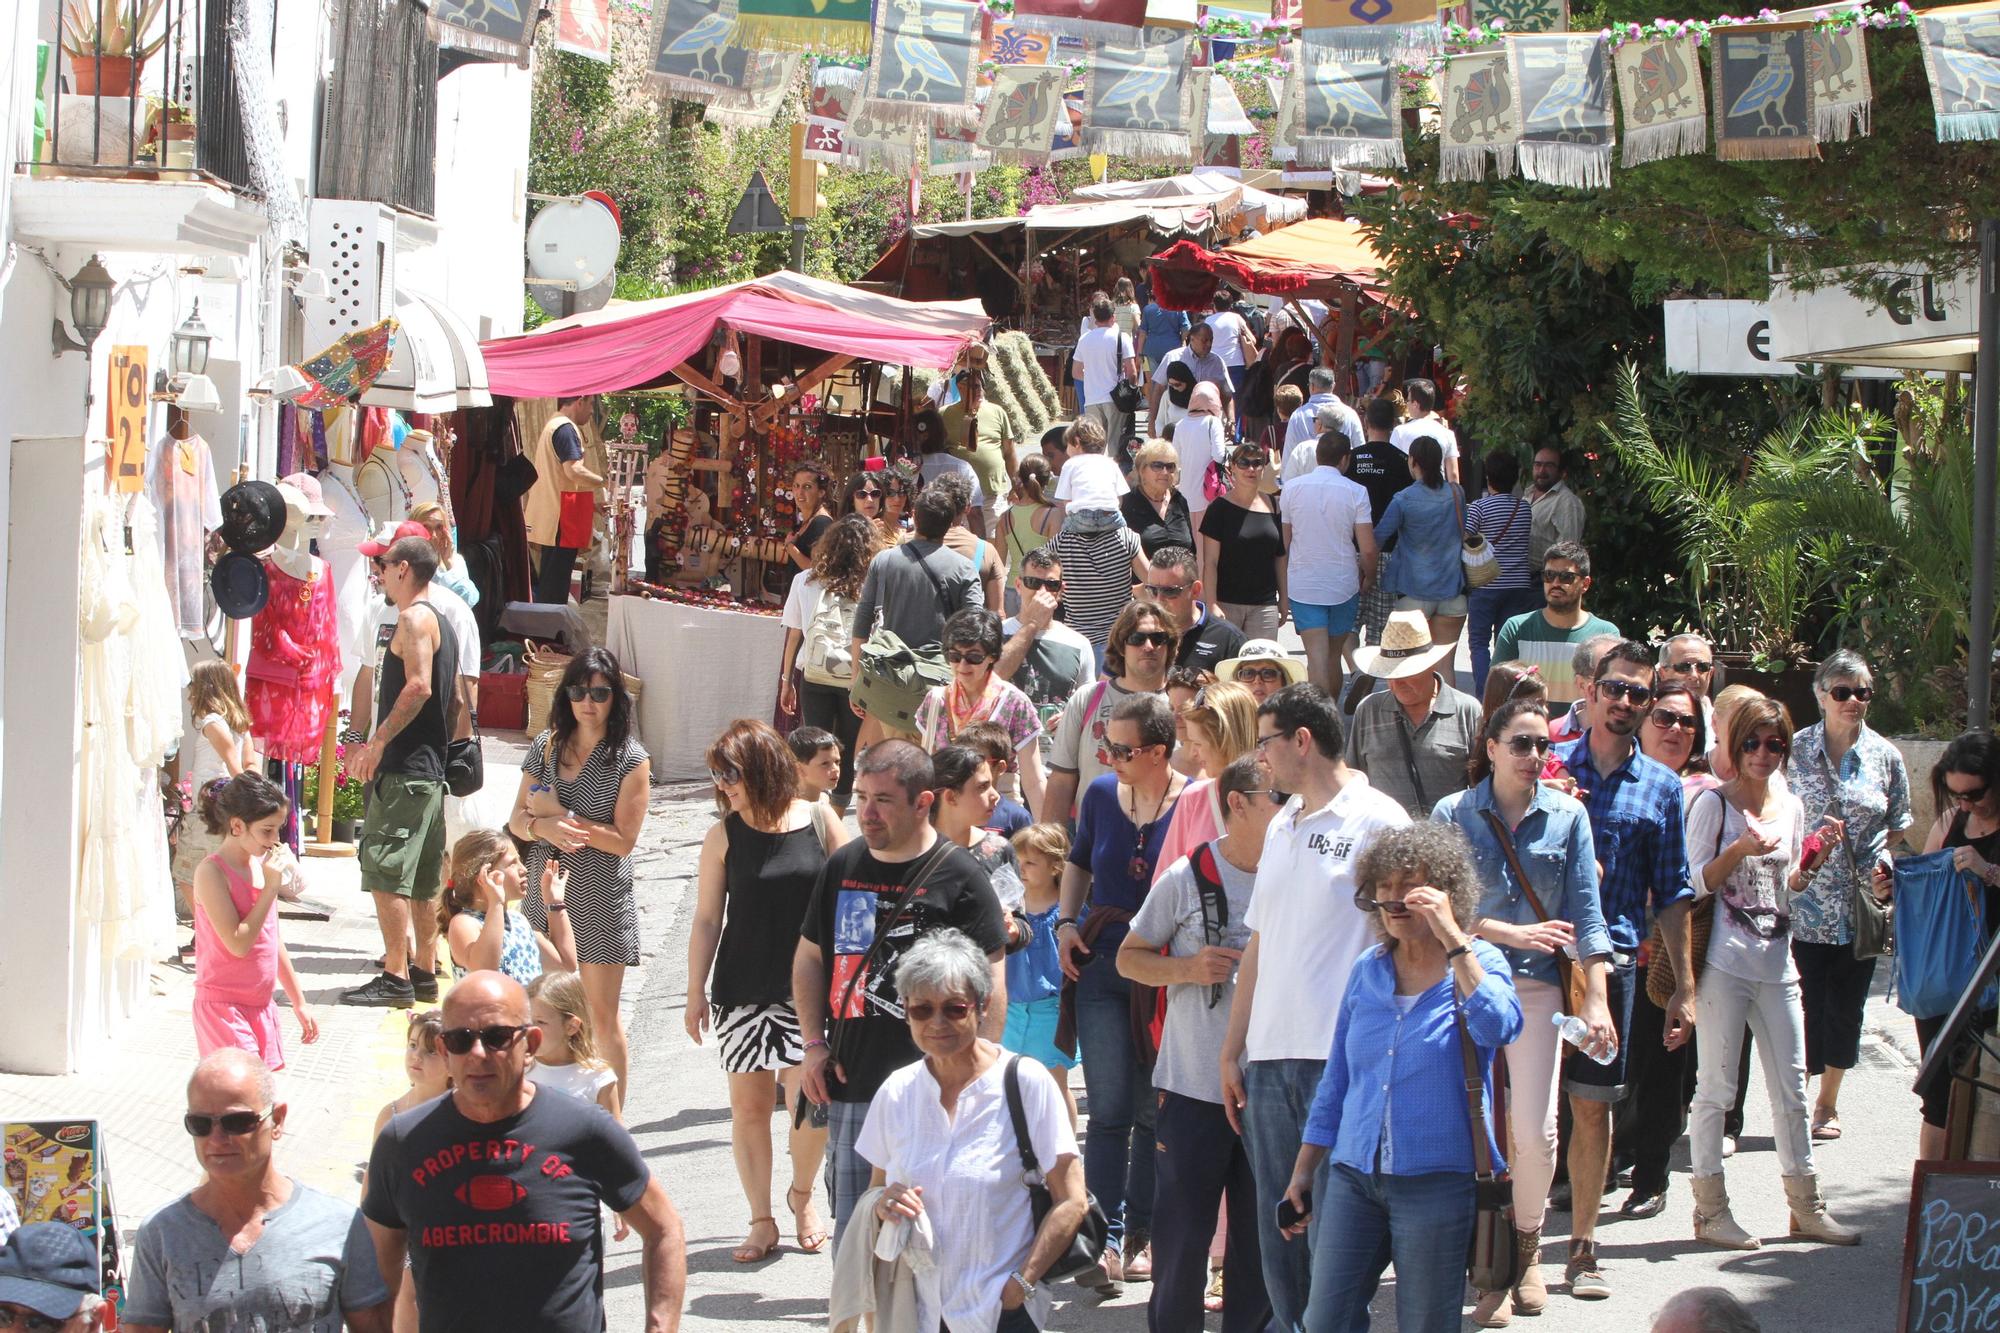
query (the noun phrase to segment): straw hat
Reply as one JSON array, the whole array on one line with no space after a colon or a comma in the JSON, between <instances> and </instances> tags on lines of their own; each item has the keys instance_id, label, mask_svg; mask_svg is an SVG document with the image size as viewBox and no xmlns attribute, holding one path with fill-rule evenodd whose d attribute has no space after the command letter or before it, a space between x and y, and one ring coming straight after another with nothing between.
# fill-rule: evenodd
<instances>
[{"instance_id":1,"label":"straw hat","mask_svg":"<svg viewBox=\"0 0 2000 1333\"><path fill-rule=\"evenodd\" d=\"M1455 649L1455 644L1437 644L1433 642L1426 617L1418 611L1396 611L1389 616L1379 645L1355 649L1353 655L1354 665L1359 672L1381 680L1403 679L1431 671Z\"/></svg>"},{"instance_id":2,"label":"straw hat","mask_svg":"<svg viewBox=\"0 0 2000 1333\"><path fill-rule=\"evenodd\" d=\"M1306 679L1307 669L1304 661L1286 653L1282 646L1273 639L1249 639L1239 650L1237 656L1217 663L1216 673L1218 680L1235 681L1238 668L1246 664L1272 663L1283 669L1289 684L1300 684Z\"/></svg>"}]
</instances>

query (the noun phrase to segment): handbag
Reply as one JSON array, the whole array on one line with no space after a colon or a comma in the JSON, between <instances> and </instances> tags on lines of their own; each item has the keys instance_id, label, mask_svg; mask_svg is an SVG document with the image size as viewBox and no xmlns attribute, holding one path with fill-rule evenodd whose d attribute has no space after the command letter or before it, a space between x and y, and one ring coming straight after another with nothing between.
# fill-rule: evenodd
<instances>
[{"instance_id":1,"label":"handbag","mask_svg":"<svg viewBox=\"0 0 2000 1333\"><path fill-rule=\"evenodd\" d=\"M1481 811L1499 843L1509 867L1539 922L1547 923L1551 918L1543 906L1536 891L1524 872L1511 838L1503 822L1496 813L1489 809ZM1557 951L1554 957L1564 1004L1564 1013L1574 1015L1580 1013L1587 988L1587 979L1583 968L1565 952Z\"/></svg>"},{"instance_id":2,"label":"handbag","mask_svg":"<svg viewBox=\"0 0 2000 1333\"><path fill-rule=\"evenodd\" d=\"M953 676L940 647L921 649L908 644L887 627L878 625L863 644L858 682L853 696L870 716L891 729L906 733L916 732L915 714L932 687L949 684ZM914 559L937 593L941 607L950 613L950 602L941 581L919 553L907 545L901 548Z\"/></svg>"},{"instance_id":3,"label":"handbag","mask_svg":"<svg viewBox=\"0 0 2000 1333\"><path fill-rule=\"evenodd\" d=\"M1892 905L1878 898L1872 888L1872 877L1864 877L1853 857L1851 842L1843 838L1839 845L1850 866L1850 913L1853 924L1852 950L1855 959L1863 961L1890 955L1894 950ZM1823 773L1833 791L1839 792L1839 782L1823 750L1819 757ZM1839 799L1837 795L1829 804L1828 815L1834 814Z\"/></svg>"},{"instance_id":4,"label":"handbag","mask_svg":"<svg viewBox=\"0 0 2000 1333\"><path fill-rule=\"evenodd\" d=\"M1467 589L1483 588L1496 580L1501 572L1493 548L1479 532L1462 535L1461 563ZM1464 511L1462 491L1455 491L1460 530L1464 531ZM1514 519L1510 518L1508 528Z\"/></svg>"},{"instance_id":5,"label":"handbag","mask_svg":"<svg viewBox=\"0 0 2000 1333\"><path fill-rule=\"evenodd\" d=\"M1455 1019L1463 1062L1468 1122L1472 1140L1475 1169L1475 1219L1467 1260L1468 1278L1475 1289L1486 1292L1510 1290L1520 1276L1520 1257L1511 1210L1511 1181L1504 1172L1496 1172L1490 1148L1483 1106L1483 1087L1476 1050L1467 1028L1462 1006L1455 1006ZM1502 1082L1495 1077L1496 1098ZM1500 1108L1496 1100L1496 1120Z\"/></svg>"},{"instance_id":6,"label":"handbag","mask_svg":"<svg viewBox=\"0 0 2000 1333\"><path fill-rule=\"evenodd\" d=\"M449 741L446 748L445 777L447 788L452 795L464 799L476 794L484 787L484 774L482 739L476 709L471 714L472 736Z\"/></svg>"},{"instance_id":7,"label":"handbag","mask_svg":"<svg viewBox=\"0 0 2000 1333\"><path fill-rule=\"evenodd\" d=\"M1145 403L1143 391L1129 379L1120 379L1110 391L1110 401L1117 410L1128 415L1136 413Z\"/></svg>"},{"instance_id":8,"label":"handbag","mask_svg":"<svg viewBox=\"0 0 2000 1333\"><path fill-rule=\"evenodd\" d=\"M1028 1134L1019 1083L1019 1055L1009 1055L1003 1077L1004 1089L1023 1172L1022 1179L1030 1195L1033 1224L1038 1235L1053 1202ZM1099 1264L1108 1244L1108 1218L1094 1196L1088 1196L1085 1215L1065 1249L1042 1275L1041 1282L1067 1278Z\"/></svg>"},{"instance_id":9,"label":"handbag","mask_svg":"<svg viewBox=\"0 0 2000 1333\"><path fill-rule=\"evenodd\" d=\"M1658 1008L1665 1009L1671 1002L1676 987L1671 960L1660 923L1655 919L1647 940L1648 964L1646 978L1646 995ZM1714 913L1711 894L1697 897L1688 918L1691 959L1691 983L1698 983L1705 969L1707 952L1712 934ZM1726 810L1718 824L1715 855L1720 855ZM1714 793L1718 801L1723 800L1719 790Z\"/></svg>"}]
</instances>

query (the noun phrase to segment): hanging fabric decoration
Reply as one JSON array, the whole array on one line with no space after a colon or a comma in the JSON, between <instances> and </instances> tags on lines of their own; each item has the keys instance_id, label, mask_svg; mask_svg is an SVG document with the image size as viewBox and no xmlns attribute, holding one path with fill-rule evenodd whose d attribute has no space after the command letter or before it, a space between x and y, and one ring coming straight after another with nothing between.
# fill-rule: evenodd
<instances>
[{"instance_id":1,"label":"hanging fabric decoration","mask_svg":"<svg viewBox=\"0 0 2000 1333\"><path fill-rule=\"evenodd\" d=\"M860 55L870 51L870 9L866 0L740 0L738 41L750 49Z\"/></svg>"},{"instance_id":2,"label":"hanging fabric decoration","mask_svg":"<svg viewBox=\"0 0 2000 1333\"><path fill-rule=\"evenodd\" d=\"M611 63L611 0L560 0L556 15L555 44L559 49L606 63Z\"/></svg>"},{"instance_id":3,"label":"hanging fabric decoration","mask_svg":"<svg viewBox=\"0 0 2000 1333\"><path fill-rule=\"evenodd\" d=\"M1018 65L1004 67L995 72L976 142L998 162L1034 165L1049 160L1059 120L1067 124L1062 96L1067 74L1062 67Z\"/></svg>"},{"instance_id":4,"label":"hanging fabric decoration","mask_svg":"<svg viewBox=\"0 0 2000 1333\"><path fill-rule=\"evenodd\" d=\"M1081 160L1088 155L1084 146L1085 96L1082 91L1065 91L1062 98L1063 110L1057 120L1055 130L1050 142L1049 161Z\"/></svg>"},{"instance_id":5,"label":"hanging fabric decoration","mask_svg":"<svg viewBox=\"0 0 2000 1333\"><path fill-rule=\"evenodd\" d=\"M1813 88L1814 136L1820 143L1846 141L1852 137L1872 134L1872 86L1863 25L1844 27L1816 22L1806 35L1806 69ZM1782 20L1814 22L1817 10L1799 10L1779 15Z\"/></svg>"},{"instance_id":6,"label":"hanging fabric decoration","mask_svg":"<svg viewBox=\"0 0 2000 1333\"><path fill-rule=\"evenodd\" d=\"M1147 0L1014 0L1014 19L1037 30L1097 40L1129 43L1137 40L1147 16Z\"/></svg>"},{"instance_id":7,"label":"hanging fabric decoration","mask_svg":"<svg viewBox=\"0 0 2000 1333\"><path fill-rule=\"evenodd\" d=\"M982 171L993 164L993 157L976 143L977 125L947 127L934 125L926 131L927 147L926 173L930 175L969 175Z\"/></svg>"},{"instance_id":8,"label":"hanging fabric decoration","mask_svg":"<svg viewBox=\"0 0 2000 1333\"><path fill-rule=\"evenodd\" d=\"M796 80L804 56L794 52L755 51L750 54L741 90L723 92L710 100L704 113L705 122L735 129L756 129L769 127Z\"/></svg>"},{"instance_id":9,"label":"hanging fabric decoration","mask_svg":"<svg viewBox=\"0 0 2000 1333\"><path fill-rule=\"evenodd\" d=\"M479 51L514 61L525 61L531 48L540 10L540 0L432 0L426 25L432 38L442 46Z\"/></svg>"},{"instance_id":10,"label":"hanging fabric decoration","mask_svg":"<svg viewBox=\"0 0 2000 1333\"><path fill-rule=\"evenodd\" d=\"M665 94L706 103L726 92L741 92L748 71L749 52L735 41L738 20L737 0L656 0L648 78Z\"/></svg>"},{"instance_id":11,"label":"hanging fabric decoration","mask_svg":"<svg viewBox=\"0 0 2000 1333\"><path fill-rule=\"evenodd\" d=\"M1815 121L1812 81L1805 70L1810 23L1772 24L1719 30L1710 35L1713 115L1717 157L1722 160L1773 160L1818 158L1820 150L1813 136Z\"/></svg>"},{"instance_id":12,"label":"hanging fabric decoration","mask_svg":"<svg viewBox=\"0 0 2000 1333\"><path fill-rule=\"evenodd\" d=\"M1302 0L1302 35L1343 58L1374 61L1383 49L1382 33L1394 35L1388 46L1390 55L1413 61L1429 59L1442 51L1442 31L1439 21L1437 0Z\"/></svg>"},{"instance_id":13,"label":"hanging fabric decoration","mask_svg":"<svg viewBox=\"0 0 2000 1333\"><path fill-rule=\"evenodd\" d=\"M1513 77L1523 119L1517 158L1524 179L1573 188L1608 188L1615 139L1607 41L1601 33L1587 34L1551 34L1515 37L1507 43L1513 58Z\"/></svg>"},{"instance_id":14,"label":"hanging fabric decoration","mask_svg":"<svg viewBox=\"0 0 2000 1333\"><path fill-rule=\"evenodd\" d=\"M959 0L882 0L877 8L873 50L863 90L863 105L880 125L975 125L979 116L973 98L981 22L977 5Z\"/></svg>"},{"instance_id":15,"label":"hanging fabric decoration","mask_svg":"<svg viewBox=\"0 0 2000 1333\"><path fill-rule=\"evenodd\" d=\"M1936 136L1941 142L2000 138L2000 1L1925 10L1917 14L1917 24L1932 94Z\"/></svg>"},{"instance_id":16,"label":"hanging fabric decoration","mask_svg":"<svg viewBox=\"0 0 2000 1333\"><path fill-rule=\"evenodd\" d=\"M847 125L851 107L862 84L864 71L857 67L817 64L810 87L806 119L806 135L801 156L810 161L838 163L843 160Z\"/></svg>"},{"instance_id":17,"label":"hanging fabric decoration","mask_svg":"<svg viewBox=\"0 0 2000 1333\"><path fill-rule=\"evenodd\" d=\"M1148 0L1146 8L1146 27L1154 29L1165 28L1191 30L1197 26L1199 19L1198 0Z\"/></svg>"},{"instance_id":18,"label":"hanging fabric decoration","mask_svg":"<svg viewBox=\"0 0 2000 1333\"><path fill-rule=\"evenodd\" d=\"M1394 62L1397 36L1393 31L1368 32L1376 47L1367 53L1353 37L1332 45L1321 44L1322 30L1307 30L1298 63L1303 79L1296 161L1304 167L1382 167L1407 165L1402 137L1401 90Z\"/></svg>"},{"instance_id":19,"label":"hanging fabric decoration","mask_svg":"<svg viewBox=\"0 0 2000 1333\"><path fill-rule=\"evenodd\" d=\"M881 171L906 177L916 169L920 159L928 163L928 126L912 124L887 124L876 117L864 102L851 115L845 129L842 164L862 170Z\"/></svg>"},{"instance_id":20,"label":"hanging fabric decoration","mask_svg":"<svg viewBox=\"0 0 2000 1333\"><path fill-rule=\"evenodd\" d=\"M1569 13L1567 0L1470 0L1474 28L1499 22L1509 34L1560 32L1569 28Z\"/></svg>"},{"instance_id":21,"label":"hanging fabric decoration","mask_svg":"<svg viewBox=\"0 0 2000 1333\"><path fill-rule=\"evenodd\" d=\"M1708 142L1708 111L1702 83L1700 58L1693 37L1665 37L1626 42L1615 50L1614 61L1623 113L1623 165L1630 167L1674 156L1704 152Z\"/></svg>"},{"instance_id":22,"label":"hanging fabric decoration","mask_svg":"<svg viewBox=\"0 0 2000 1333\"><path fill-rule=\"evenodd\" d=\"M1233 85L1220 69L1207 71L1207 115L1204 123L1207 135L1212 139L1220 136L1253 135L1258 132L1258 126L1245 111Z\"/></svg>"},{"instance_id":23,"label":"hanging fabric decoration","mask_svg":"<svg viewBox=\"0 0 2000 1333\"><path fill-rule=\"evenodd\" d=\"M1483 179L1490 154L1496 175L1504 178L1514 174L1516 147L1521 131L1521 118L1506 45L1447 58L1440 84L1440 181L1475 181Z\"/></svg>"},{"instance_id":24,"label":"hanging fabric decoration","mask_svg":"<svg viewBox=\"0 0 2000 1333\"><path fill-rule=\"evenodd\" d=\"M1275 109L1274 119L1268 142L1268 150L1272 159L1283 164L1294 163L1297 157L1297 143L1303 119L1302 109L1304 70L1302 61L1295 60L1283 75L1266 78L1268 97Z\"/></svg>"},{"instance_id":25,"label":"hanging fabric decoration","mask_svg":"<svg viewBox=\"0 0 2000 1333\"><path fill-rule=\"evenodd\" d=\"M1093 43L1090 96L1085 127L1085 146L1090 152L1147 160L1185 160L1190 154L1187 66L1188 36L1171 30L1144 30L1139 46L1127 46L1104 42Z\"/></svg>"},{"instance_id":26,"label":"hanging fabric decoration","mask_svg":"<svg viewBox=\"0 0 2000 1333\"><path fill-rule=\"evenodd\" d=\"M982 16L982 31L979 55L979 87L990 87L994 82L995 67L1016 66L1047 66L1056 46L1054 35L1000 19L988 12Z\"/></svg>"}]
</instances>

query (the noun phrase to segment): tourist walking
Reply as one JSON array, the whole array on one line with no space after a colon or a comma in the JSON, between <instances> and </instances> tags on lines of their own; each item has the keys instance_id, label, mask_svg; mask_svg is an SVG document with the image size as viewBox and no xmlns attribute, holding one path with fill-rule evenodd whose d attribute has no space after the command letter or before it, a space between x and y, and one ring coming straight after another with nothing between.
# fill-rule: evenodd
<instances>
[{"instance_id":1,"label":"tourist walking","mask_svg":"<svg viewBox=\"0 0 2000 1333\"><path fill-rule=\"evenodd\" d=\"M1578 674L1572 660L1576 647L1597 636L1623 637L1617 626L1585 609L1584 600L1592 584L1590 552L1577 543L1565 541L1547 548L1538 567L1545 602L1540 610L1519 614L1501 625L1493 655L1497 661L1523 660L1538 668L1549 703L1566 706L1582 699L1585 677Z\"/></svg>"},{"instance_id":2,"label":"tourist walking","mask_svg":"<svg viewBox=\"0 0 2000 1333\"><path fill-rule=\"evenodd\" d=\"M1331 696L1339 698L1343 676L1342 662L1356 624L1359 600L1377 578L1378 551L1367 493L1338 470L1349 446L1343 436L1330 432L1318 437L1316 468L1286 485L1280 497L1284 543L1290 574L1288 596L1293 621L1305 648L1310 679Z\"/></svg>"},{"instance_id":3,"label":"tourist walking","mask_svg":"<svg viewBox=\"0 0 2000 1333\"><path fill-rule=\"evenodd\" d=\"M1429 621L1433 641L1455 645L1466 618L1463 557L1464 507L1461 489L1445 478L1440 443L1426 434L1411 442L1409 460L1416 480L1393 498L1374 532L1379 543L1397 540L1385 576L1397 597L1396 610L1421 612Z\"/></svg>"},{"instance_id":4,"label":"tourist walking","mask_svg":"<svg viewBox=\"0 0 2000 1333\"><path fill-rule=\"evenodd\" d=\"M780 622L786 627L779 686L780 711L798 716L802 724L827 731L840 742L840 774L831 798L843 810L851 799L854 757L861 724L850 697L853 618L869 566L884 545L880 529L866 517L848 514L829 527L814 549L812 566L793 577Z\"/></svg>"},{"instance_id":5,"label":"tourist walking","mask_svg":"<svg viewBox=\"0 0 2000 1333\"><path fill-rule=\"evenodd\" d=\"M1216 614L1251 638L1274 639L1283 621L1289 617L1287 546L1275 501L1261 492L1268 461L1261 446L1244 443L1231 452L1228 475L1230 488L1204 511L1200 527L1202 582L1212 595Z\"/></svg>"},{"instance_id":6,"label":"tourist walking","mask_svg":"<svg viewBox=\"0 0 2000 1333\"><path fill-rule=\"evenodd\" d=\"M1479 701L1447 684L1444 673L1456 648L1456 639L1434 639L1422 612L1404 608L1391 614L1379 646L1361 646L1354 655L1357 672L1387 682L1387 690L1367 695L1356 708L1350 758L1376 788L1397 801L1415 820L1427 817L1435 805L1468 784L1468 767L1478 743L1483 712Z\"/></svg>"},{"instance_id":7,"label":"tourist walking","mask_svg":"<svg viewBox=\"0 0 2000 1333\"><path fill-rule=\"evenodd\" d=\"M949 744L968 726L990 721L1005 729L1013 745L1029 807L1040 808L1045 780L1040 744L1042 729L1035 703L1020 689L996 673L1003 642L1001 619L989 609L979 608L959 611L946 622L941 633L945 660L953 675L949 683L931 688L914 716L920 744L933 753Z\"/></svg>"},{"instance_id":8,"label":"tourist walking","mask_svg":"<svg viewBox=\"0 0 2000 1333\"><path fill-rule=\"evenodd\" d=\"M1167 669L1175 654L1179 635L1168 612L1156 604L1138 599L1127 603L1115 622L1106 643L1104 675L1076 689L1064 705L1054 728L1044 802L1034 813L1043 821L1062 823L1069 821L1079 793L1113 766L1106 732L1115 709L1131 695L1164 692Z\"/></svg>"},{"instance_id":9,"label":"tourist walking","mask_svg":"<svg viewBox=\"0 0 2000 1333\"><path fill-rule=\"evenodd\" d=\"M1484 586L1467 589L1467 630L1475 693L1483 693L1490 668L1495 634L1502 624L1538 608L1538 591L1527 557L1532 516L1530 502L1513 493L1519 479L1519 461L1512 450L1495 447L1482 457L1486 492L1465 509L1465 536L1479 535L1491 551L1497 567L1496 576Z\"/></svg>"}]
</instances>

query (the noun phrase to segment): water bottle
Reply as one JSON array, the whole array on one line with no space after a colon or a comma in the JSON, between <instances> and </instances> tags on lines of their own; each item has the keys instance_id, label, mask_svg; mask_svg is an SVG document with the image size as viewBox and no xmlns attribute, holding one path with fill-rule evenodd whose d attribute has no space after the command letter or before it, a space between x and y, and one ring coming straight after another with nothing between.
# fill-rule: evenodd
<instances>
[{"instance_id":1,"label":"water bottle","mask_svg":"<svg viewBox=\"0 0 2000 1333\"><path fill-rule=\"evenodd\" d=\"M1597 1063L1607 1066L1615 1057L1615 1051L1601 1055L1593 1054L1587 1045L1590 1038L1590 1028L1579 1016L1557 1013L1550 1016L1552 1024L1557 1030L1561 1039L1576 1047Z\"/></svg>"}]
</instances>

